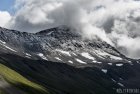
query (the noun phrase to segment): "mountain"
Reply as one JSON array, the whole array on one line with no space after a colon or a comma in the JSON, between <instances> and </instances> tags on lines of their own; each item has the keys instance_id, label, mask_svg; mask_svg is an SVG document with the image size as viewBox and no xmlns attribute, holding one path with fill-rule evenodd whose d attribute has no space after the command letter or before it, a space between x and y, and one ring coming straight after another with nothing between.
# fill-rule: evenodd
<instances>
[{"instance_id":1,"label":"mountain","mask_svg":"<svg viewBox=\"0 0 140 94\"><path fill-rule=\"evenodd\" d=\"M101 63L101 62L106 60L108 62L125 61L126 58L114 48L105 42L99 39L95 40L85 40L77 33L76 33L67 27L61 26L62 27L58 27L45 30L39 32L34 34L30 33L24 33L17 31L12 31L5 29L1 29L0 32L0 38L1 52L4 53L8 53L15 54L20 56L25 57L32 59L44 59L44 60L60 62L67 63L71 65L78 66L78 67L84 64L84 65L89 66L93 65L95 63ZM79 62L82 61L84 62Z\"/></svg>"},{"instance_id":2,"label":"mountain","mask_svg":"<svg viewBox=\"0 0 140 94\"><path fill-rule=\"evenodd\" d=\"M139 75L140 67L140 61L132 59L126 57L118 51L113 47L104 41L98 38L90 40L86 39L83 39L81 35L74 30L76 29L72 29L66 26L61 26L53 28L44 30L36 33L32 33L22 32L14 30L9 30L4 28L0 28L0 61L2 68L8 68L16 73L13 74L19 74L25 79L36 85L40 88L43 87L42 91L38 91L36 88L27 90L27 85L23 87L14 84L6 80L0 80L0 82L5 82L10 84L14 87L19 89L13 90L16 91L22 90L23 94L36 94L31 91L36 91L40 92L39 94L98 94L117 94L116 90L119 88L140 88L140 73ZM3 75L1 71L0 74L3 79L8 79ZM18 80L15 84L19 84ZM17 94L15 93L7 93L10 94ZM0 88L1 91L1 85ZM3 90L6 91L6 89Z\"/></svg>"}]
</instances>

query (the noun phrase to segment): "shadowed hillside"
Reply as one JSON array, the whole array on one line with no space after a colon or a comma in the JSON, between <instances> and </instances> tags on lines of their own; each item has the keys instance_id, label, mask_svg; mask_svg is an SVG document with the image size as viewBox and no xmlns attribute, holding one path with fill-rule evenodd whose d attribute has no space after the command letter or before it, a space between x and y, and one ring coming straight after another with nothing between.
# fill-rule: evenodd
<instances>
[{"instance_id":1,"label":"shadowed hillside","mask_svg":"<svg viewBox=\"0 0 140 94\"><path fill-rule=\"evenodd\" d=\"M136 85L136 83L140 83L140 82L137 78L136 82L133 82L134 79L140 76L136 71L139 71L138 66L139 68L139 64L134 64L133 66L128 64L124 65L124 67L115 67L103 66L107 68L108 68L108 73L106 74L99 69L95 67L77 68L75 68L66 64L40 60L33 60L27 59L17 56L14 59L15 55L6 54L0 56L1 58L0 60L2 64L1 63L2 68L8 68L4 66L7 66L12 69L16 72L13 77L11 75L10 80L6 80L9 82L14 86L24 91L32 92L36 92L32 94L47 94L47 91L46 93L39 91L41 90L45 90L40 87L45 87L50 93L51 94L115 94L116 92L117 91L112 88L123 88L125 87L120 87L117 83L118 82L122 81L121 82L125 83L126 87L130 87L135 85L135 87L139 87L139 84ZM28 79L20 81L18 81L20 79L15 80L19 82L18 83L18 84L13 83L13 80L11 82L11 79L15 79L14 77L17 77L17 73L21 74L22 79L24 79L23 76ZM5 77L7 77L6 79L9 79L9 75L8 77L6 71ZM116 84L115 82L113 82L111 78L116 79ZM38 84L36 84L27 81L29 80L36 83ZM121 80L117 77L119 77L121 76L123 80ZM130 83L126 81L129 79ZM37 92L41 92L42 93L37 93ZM3 73L2 71L1 69L1 73ZM12 73L13 75L13 70Z\"/></svg>"}]
</instances>

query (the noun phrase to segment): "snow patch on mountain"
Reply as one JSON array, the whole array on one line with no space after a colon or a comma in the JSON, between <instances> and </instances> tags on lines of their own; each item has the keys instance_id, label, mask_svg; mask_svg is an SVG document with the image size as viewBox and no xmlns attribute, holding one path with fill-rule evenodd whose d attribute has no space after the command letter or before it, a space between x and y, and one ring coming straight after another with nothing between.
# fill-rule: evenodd
<instances>
[{"instance_id":1,"label":"snow patch on mountain","mask_svg":"<svg viewBox=\"0 0 140 94\"><path fill-rule=\"evenodd\" d=\"M102 64L102 62L97 62L98 64Z\"/></svg>"},{"instance_id":2,"label":"snow patch on mountain","mask_svg":"<svg viewBox=\"0 0 140 94\"><path fill-rule=\"evenodd\" d=\"M124 79L120 78L118 79L122 80Z\"/></svg>"},{"instance_id":3,"label":"snow patch on mountain","mask_svg":"<svg viewBox=\"0 0 140 94\"><path fill-rule=\"evenodd\" d=\"M49 35L53 33L55 31L52 31L48 33L46 34Z\"/></svg>"},{"instance_id":4,"label":"snow patch on mountain","mask_svg":"<svg viewBox=\"0 0 140 94\"><path fill-rule=\"evenodd\" d=\"M137 62L139 65L140 63L139 61L138 61Z\"/></svg>"},{"instance_id":5,"label":"snow patch on mountain","mask_svg":"<svg viewBox=\"0 0 140 94\"><path fill-rule=\"evenodd\" d=\"M119 67L124 65L122 64L116 64L116 66L120 66Z\"/></svg>"},{"instance_id":6,"label":"snow patch on mountain","mask_svg":"<svg viewBox=\"0 0 140 94\"><path fill-rule=\"evenodd\" d=\"M43 55L45 54L40 53L36 55L40 56L40 57L45 60L49 60Z\"/></svg>"},{"instance_id":7,"label":"snow patch on mountain","mask_svg":"<svg viewBox=\"0 0 140 94\"><path fill-rule=\"evenodd\" d=\"M73 64L73 61L69 60L68 62L72 64Z\"/></svg>"},{"instance_id":8,"label":"snow patch on mountain","mask_svg":"<svg viewBox=\"0 0 140 94\"><path fill-rule=\"evenodd\" d=\"M56 57L54 58L60 61L63 61L58 57Z\"/></svg>"},{"instance_id":9,"label":"snow patch on mountain","mask_svg":"<svg viewBox=\"0 0 140 94\"><path fill-rule=\"evenodd\" d=\"M71 53L75 56L77 56L77 54L75 53Z\"/></svg>"},{"instance_id":10,"label":"snow patch on mountain","mask_svg":"<svg viewBox=\"0 0 140 94\"><path fill-rule=\"evenodd\" d=\"M14 52L18 52L17 51L11 48L6 45L6 42L5 42L1 40L0 39L0 44L5 47L5 48Z\"/></svg>"},{"instance_id":11,"label":"snow patch on mountain","mask_svg":"<svg viewBox=\"0 0 140 94\"><path fill-rule=\"evenodd\" d=\"M96 55L97 55L102 58L105 58L103 57L112 59L117 60L122 60L122 58L115 56L103 51L99 50L95 50Z\"/></svg>"},{"instance_id":12,"label":"snow patch on mountain","mask_svg":"<svg viewBox=\"0 0 140 94\"><path fill-rule=\"evenodd\" d=\"M24 53L27 54L25 55L30 57L32 56L28 53Z\"/></svg>"},{"instance_id":13,"label":"snow patch on mountain","mask_svg":"<svg viewBox=\"0 0 140 94\"><path fill-rule=\"evenodd\" d=\"M101 69L102 72L107 73L107 69Z\"/></svg>"},{"instance_id":14,"label":"snow patch on mountain","mask_svg":"<svg viewBox=\"0 0 140 94\"><path fill-rule=\"evenodd\" d=\"M108 63L108 65L114 65L112 63Z\"/></svg>"},{"instance_id":15,"label":"snow patch on mountain","mask_svg":"<svg viewBox=\"0 0 140 94\"><path fill-rule=\"evenodd\" d=\"M17 51L5 45L4 45L6 48L14 52L18 52Z\"/></svg>"},{"instance_id":16,"label":"snow patch on mountain","mask_svg":"<svg viewBox=\"0 0 140 94\"><path fill-rule=\"evenodd\" d=\"M82 55L82 56L89 59L94 60L96 59L89 54L90 53L84 52L80 54Z\"/></svg>"},{"instance_id":17,"label":"snow patch on mountain","mask_svg":"<svg viewBox=\"0 0 140 94\"><path fill-rule=\"evenodd\" d=\"M112 81L116 83L117 81L113 79L111 79Z\"/></svg>"},{"instance_id":18,"label":"snow patch on mountain","mask_svg":"<svg viewBox=\"0 0 140 94\"><path fill-rule=\"evenodd\" d=\"M1 40L0 41L2 44L6 44L7 43Z\"/></svg>"},{"instance_id":19,"label":"snow patch on mountain","mask_svg":"<svg viewBox=\"0 0 140 94\"><path fill-rule=\"evenodd\" d=\"M75 60L80 63L84 64L88 64L87 63L77 58Z\"/></svg>"},{"instance_id":20,"label":"snow patch on mountain","mask_svg":"<svg viewBox=\"0 0 140 94\"><path fill-rule=\"evenodd\" d=\"M66 55L71 56L70 52L57 49L56 51L57 51L61 53Z\"/></svg>"},{"instance_id":21,"label":"snow patch on mountain","mask_svg":"<svg viewBox=\"0 0 140 94\"><path fill-rule=\"evenodd\" d=\"M96 63L98 62L94 60L94 61L91 62Z\"/></svg>"},{"instance_id":22,"label":"snow patch on mountain","mask_svg":"<svg viewBox=\"0 0 140 94\"><path fill-rule=\"evenodd\" d=\"M27 58L32 58L29 56L24 56Z\"/></svg>"}]
</instances>

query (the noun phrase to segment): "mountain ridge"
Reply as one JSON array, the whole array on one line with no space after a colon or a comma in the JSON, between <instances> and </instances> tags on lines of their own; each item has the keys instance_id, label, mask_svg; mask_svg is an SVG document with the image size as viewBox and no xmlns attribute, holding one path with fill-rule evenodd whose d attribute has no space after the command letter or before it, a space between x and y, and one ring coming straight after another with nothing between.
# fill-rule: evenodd
<instances>
[{"instance_id":1,"label":"mountain ridge","mask_svg":"<svg viewBox=\"0 0 140 94\"><path fill-rule=\"evenodd\" d=\"M72 50L77 47L82 48L86 46L86 47L91 48L89 47L94 48L92 47L96 48L100 48L100 46L102 50L102 47L107 49L107 48L111 47L110 48L114 50L111 50L117 53L115 54L119 54L123 56L123 55L116 50L115 49L115 48L108 44L104 41L100 40L83 40L80 35L81 34L73 33L71 32L69 28L65 27L61 28L56 27L58 28L55 28L44 30L34 34L30 33L24 33L17 31L18 32L14 31L13 33L13 30L11 35L10 33L12 32L9 30L7 30L3 32L2 29L0 33L1 33L0 39L4 41L8 41L11 42L8 44L12 44L13 43L14 46L18 44L19 44L18 47L22 46L20 45L24 46L24 43L29 42L30 44L31 42L33 46L35 43L39 45L37 46L46 46L46 49L49 48L48 46L49 46L51 47L50 48L54 46L55 48L60 47L62 49L63 44L68 46L64 48L66 48ZM14 44L13 42L19 42ZM6 32L8 34L3 34ZM43 49L43 47L40 48ZM22 41L23 43L21 43ZM41 43L42 41L42 45ZM36 45L35 47L37 47ZM9 40L8 39L9 37ZM34 44L33 43L34 41Z\"/></svg>"}]
</instances>

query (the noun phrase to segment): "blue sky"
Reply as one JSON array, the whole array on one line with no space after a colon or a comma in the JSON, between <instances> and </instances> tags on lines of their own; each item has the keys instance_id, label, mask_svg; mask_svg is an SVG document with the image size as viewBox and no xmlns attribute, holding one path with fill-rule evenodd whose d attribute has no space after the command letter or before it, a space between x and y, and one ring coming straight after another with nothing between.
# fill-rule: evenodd
<instances>
[{"instance_id":1,"label":"blue sky","mask_svg":"<svg viewBox=\"0 0 140 94\"><path fill-rule=\"evenodd\" d=\"M14 13L14 8L13 8L15 0L0 0L0 11L7 11L12 14Z\"/></svg>"}]
</instances>

